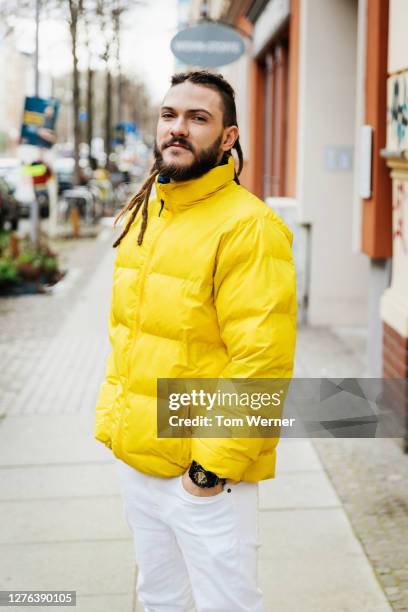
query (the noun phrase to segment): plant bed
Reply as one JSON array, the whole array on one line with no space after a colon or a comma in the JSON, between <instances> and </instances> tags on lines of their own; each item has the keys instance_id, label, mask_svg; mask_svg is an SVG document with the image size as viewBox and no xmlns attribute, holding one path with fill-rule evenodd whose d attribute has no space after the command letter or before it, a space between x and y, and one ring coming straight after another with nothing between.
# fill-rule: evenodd
<instances>
[{"instance_id":1,"label":"plant bed","mask_svg":"<svg viewBox=\"0 0 408 612\"><path fill-rule=\"evenodd\" d=\"M60 271L57 279L56 276L51 283L45 276L41 276L38 281L24 281L22 280L17 283L8 283L0 284L0 297L25 295L44 294L49 293L48 289L58 283L66 275L66 271Z\"/></svg>"},{"instance_id":2,"label":"plant bed","mask_svg":"<svg viewBox=\"0 0 408 612\"><path fill-rule=\"evenodd\" d=\"M66 274L59 269L57 255L45 243L35 246L26 238L21 239L11 232L1 232L0 237L0 296L46 293L48 287L57 283Z\"/></svg>"}]
</instances>

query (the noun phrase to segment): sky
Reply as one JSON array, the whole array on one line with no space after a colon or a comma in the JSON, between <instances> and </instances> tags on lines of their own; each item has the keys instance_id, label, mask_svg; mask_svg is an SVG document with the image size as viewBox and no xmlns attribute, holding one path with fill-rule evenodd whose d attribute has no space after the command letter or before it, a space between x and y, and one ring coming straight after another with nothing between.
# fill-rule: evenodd
<instances>
[{"instance_id":1,"label":"sky","mask_svg":"<svg viewBox=\"0 0 408 612\"><path fill-rule=\"evenodd\" d=\"M177 31L177 0L143 0L143 4L134 8L122 17L122 33L121 56L124 73L129 72L135 74L145 82L151 94L153 103L160 102L169 86L169 79L175 67L174 58L170 50L170 41ZM60 22L45 20L41 22L40 33L40 70L56 76L69 72L71 68L70 37L66 25ZM34 21L19 20L17 27L17 35L18 45L21 50L28 52L33 52L34 46ZM86 68L86 57L82 56L79 64Z\"/></svg>"},{"instance_id":2,"label":"sky","mask_svg":"<svg viewBox=\"0 0 408 612\"><path fill-rule=\"evenodd\" d=\"M161 101L169 86L169 79L175 68L175 59L170 50L170 41L177 32L177 0L150 0L147 7L135 9L129 20L128 30L124 32L123 43L123 64L130 69L135 68L149 87L156 102Z\"/></svg>"}]
</instances>

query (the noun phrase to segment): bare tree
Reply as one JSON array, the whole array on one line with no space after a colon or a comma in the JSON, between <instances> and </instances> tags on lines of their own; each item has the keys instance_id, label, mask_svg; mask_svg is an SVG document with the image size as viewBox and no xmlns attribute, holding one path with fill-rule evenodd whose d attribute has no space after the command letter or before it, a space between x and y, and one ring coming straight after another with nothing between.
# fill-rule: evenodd
<instances>
[{"instance_id":1,"label":"bare tree","mask_svg":"<svg viewBox=\"0 0 408 612\"><path fill-rule=\"evenodd\" d=\"M120 56L121 18L124 13L134 7L143 3L136 0L96 0L96 14L99 20L99 29L103 36L104 40L104 48L100 58L105 62L106 69L105 92L105 124L104 135L106 159L106 164L108 165L112 141L113 105L113 82L117 82L117 109L116 116L119 121L121 120L123 95ZM117 73L117 78L113 78L113 69Z\"/></svg>"},{"instance_id":2,"label":"bare tree","mask_svg":"<svg viewBox=\"0 0 408 612\"><path fill-rule=\"evenodd\" d=\"M12 32L14 26L11 18L26 17L34 17L36 10L39 11L40 5L42 14L46 16L63 19L68 23L71 39L72 65L72 110L73 120L74 142L75 176L77 181L79 177L79 155L80 133L79 113L80 103L80 92L78 62L78 41L80 20L82 18L85 0L0 0L0 18L3 25L3 38ZM38 96L38 76L36 73L36 93Z\"/></svg>"},{"instance_id":3,"label":"bare tree","mask_svg":"<svg viewBox=\"0 0 408 612\"><path fill-rule=\"evenodd\" d=\"M68 4L69 12L68 21L71 38L72 68L72 102L74 142L74 155L75 165L74 173L75 183L79 183L79 163L80 127L79 113L80 111L80 91L79 80L78 57L78 43L79 25L81 17L83 13L83 0L68 0Z\"/></svg>"},{"instance_id":4,"label":"bare tree","mask_svg":"<svg viewBox=\"0 0 408 612\"><path fill-rule=\"evenodd\" d=\"M86 79L82 79L82 83L86 82L86 94L87 124L85 137L90 149L96 126L96 114L100 113L101 101L104 105L104 125L103 132L107 162L111 151L112 125L114 119L118 122L124 119L126 114L132 121L131 113L126 112L126 88L134 86L133 92L138 100L142 89L140 84L135 85L135 80L124 76L120 59L120 43L123 26L123 15L137 5L145 5L144 0L0 0L0 41L13 31L15 17L34 17L37 2L41 1L41 15L65 21L69 29L72 59L72 93L70 113L72 117L72 127L74 147L75 171L75 180L79 180L79 155L81 136L80 109L81 103L81 83L78 56L79 49L84 46L88 51L88 65ZM94 97L95 82L100 82L100 74L95 67L97 58L105 63L104 95L102 101ZM140 116L149 106L149 101L144 98L142 103L137 105L141 110L137 112L139 122L145 120ZM96 56L97 41L102 42L102 52ZM60 91L65 89L62 82L59 86Z\"/></svg>"},{"instance_id":5,"label":"bare tree","mask_svg":"<svg viewBox=\"0 0 408 612\"><path fill-rule=\"evenodd\" d=\"M0 43L8 37L15 29L15 17L27 17L29 18L34 16L36 0L0 0Z\"/></svg>"},{"instance_id":6,"label":"bare tree","mask_svg":"<svg viewBox=\"0 0 408 612\"><path fill-rule=\"evenodd\" d=\"M103 38L103 49L101 54L101 58L105 64L106 75L105 86L105 121L104 136L106 160L106 165L108 165L109 157L111 151L112 99L112 84L110 66L111 51L113 43L113 32L111 18L112 0L96 0L95 15L98 21L99 30Z\"/></svg>"},{"instance_id":7,"label":"bare tree","mask_svg":"<svg viewBox=\"0 0 408 612\"><path fill-rule=\"evenodd\" d=\"M122 95L122 72L120 52L121 32L121 17L122 13L126 10L124 6L118 6L112 10L112 14L114 27L114 40L116 51L117 86L117 105L116 120L118 124L123 120L122 113L122 104L123 100Z\"/></svg>"},{"instance_id":8,"label":"bare tree","mask_svg":"<svg viewBox=\"0 0 408 612\"><path fill-rule=\"evenodd\" d=\"M94 78L95 72L93 66L94 54L92 49L91 32L91 22L92 14L90 10L85 9L84 12L85 40L86 47L87 49L88 63L86 79L86 114L87 118L86 123L86 139L88 146L88 156L89 162L91 165L92 151L92 141L94 134L94 102L93 98L94 84Z\"/></svg>"},{"instance_id":9,"label":"bare tree","mask_svg":"<svg viewBox=\"0 0 408 612\"><path fill-rule=\"evenodd\" d=\"M128 11L137 6L145 6L146 4L145 0L113 0L113 4L111 13L112 15L114 38L114 44L116 52L117 91L117 111L116 115L118 124L123 120L123 114L124 92L123 94L124 87L121 60L121 37L124 26L123 24L122 17Z\"/></svg>"},{"instance_id":10,"label":"bare tree","mask_svg":"<svg viewBox=\"0 0 408 612\"><path fill-rule=\"evenodd\" d=\"M134 123L141 129L149 133L153 134L157 117L158 108L152 107L149 93L144 83L140 81L134 76L123 76L123 116L126 121L130 121Z\"/></svg>"}]
</instances>

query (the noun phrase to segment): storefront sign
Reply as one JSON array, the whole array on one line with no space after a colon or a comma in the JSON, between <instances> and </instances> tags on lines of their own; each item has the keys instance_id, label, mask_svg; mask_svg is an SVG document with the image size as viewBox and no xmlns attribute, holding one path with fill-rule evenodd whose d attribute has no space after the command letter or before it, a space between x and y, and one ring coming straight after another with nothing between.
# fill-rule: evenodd
<instances>
[{"instance_id":1,"label":"storefront sign","mask_svg":"<svg viewBox=\"0 0 408 612\"><path fill-rule=\"evenodd\" d=\"M180 31L171 41L171 49L173 53L179 60L188 65L193 66L209 68L223 66L238 60L245 51L245 45L243 40L232 28L218 24L209 23L205 23L196 26L190 27Z\"/></svg>"}]
</instances>

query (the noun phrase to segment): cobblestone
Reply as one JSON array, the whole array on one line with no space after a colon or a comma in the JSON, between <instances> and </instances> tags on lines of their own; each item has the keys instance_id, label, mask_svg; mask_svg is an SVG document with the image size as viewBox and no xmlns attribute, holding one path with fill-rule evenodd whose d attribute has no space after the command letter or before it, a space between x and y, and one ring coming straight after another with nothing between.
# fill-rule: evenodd
<instances>
[{"instance_id":1,"label":"cobblestone","mask_svg":"<svg viewBox=\"0 0 408 612\"><path fill-rule=\"evenodd\" d=\"M393 609L408 611L408 455L404 454L402 439L314 439L313 442L322 463L341 501L353 528L367 555ZM367 369L365 329L305 328L299 332L297 348L297 376L322 377L368 377Z\"/></svg>"},{"instance_id":2,"label":"cobblestone","mask_svg":"<svg viewBox=\"0 0 408 612\"><path fill-rule=\"evenodd\" d=\"M399 440L391 439L358 440L354 439L333 440L322 439L314 441L314 445L325 468L342 502L356 535L360 540L378 578L394 610L408 610L408 457L402 453L402 445ZM398 479L389 477L399 475Z\"/></svg>"}]
</instances>

